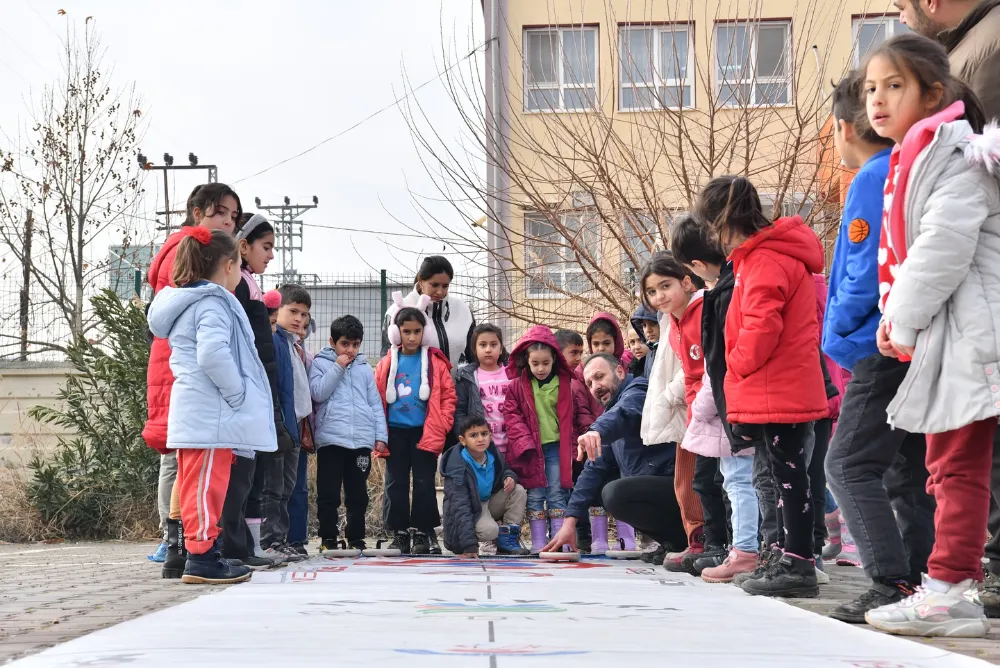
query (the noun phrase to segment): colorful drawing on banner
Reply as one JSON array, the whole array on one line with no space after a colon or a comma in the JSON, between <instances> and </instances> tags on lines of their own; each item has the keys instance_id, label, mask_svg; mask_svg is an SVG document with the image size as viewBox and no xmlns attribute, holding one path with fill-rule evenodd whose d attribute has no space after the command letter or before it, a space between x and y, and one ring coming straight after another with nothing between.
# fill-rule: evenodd
<instances>
[{"instance_id":1,"label":"colorful drawing on banner","mask_svg":"<svg viewBox=\"0 0 1000 668\"><path fill-rule=\"evenodd\" d=\"M441 650L419 649L394 649L399 653L415 655L455 656L488 657L543 656L563 656L589 654L590 650L580 650L565 648L548 648L532 645L514 645L508 646L486 645L474 645L470 646L459 646Z\"/></svg>"},{"instance_id":2,"label":"colorful drawing on banner","mask_svg":"<svg viewBox=\"0 0 1000 668\"><path fill-rule=\"evenodd\" d=\"M564 569L569 568L580 569L609 568L610 564L575 562L558 563L546 562L536 562L525 560L493 560L482 562L474 560L407 559L381 560L370 558L353 563L354 566L401 567L426 567L431 565L448 568L460 567L469 569L480 570L485 566L488 570L493 568L505 570L525 570Z\"/></svg>"},{"instance_id":3,"label":"colorful drawing on banner","mask_svg":"<svg viewBox=\"0 0 1000 668\"><path fill-rule=\"evenodd\" d=\"M508 613L535 613L566 612L565 608L541 604L514 604L480 603L475 604L461 603L439 603L433 604L418 605L417 609L423 614L456 613L495 613L499 614Z\"/></svg>"}]
</instances>

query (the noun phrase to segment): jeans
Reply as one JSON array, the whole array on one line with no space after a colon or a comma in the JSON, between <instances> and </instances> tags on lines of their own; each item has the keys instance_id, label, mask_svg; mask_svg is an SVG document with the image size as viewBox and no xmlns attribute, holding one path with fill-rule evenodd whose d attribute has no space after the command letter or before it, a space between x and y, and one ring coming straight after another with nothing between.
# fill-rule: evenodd
<instances>
[{"instance_id":1,"label":"jeans","mask_svg":"<svg viewBox=\"0 0 1000 668\"><path fill-rule=\"evenodd\" d=\"M221 523L222 553L225 558L241 559L252 555L255 547L252 536L246 523L246 507L256 468L256 459L234 456L227 490L222 510Z\"/></svg>"},{"instance_id":2,"label":"jeans","mask_svg":"<svg viewBox=\"0 0 1000 668\"><path fill-rule=\"evenodd\" d=\"M749 456L720 457L719 464L724 479L723 486L732 507L733 547L746 552L756 552L758 548L758 529L759 513L758 500L752 482L753 458Z\"/></svg>"},{"instance_id":3,"label":"jeans","mask_svg":"<svg viewBox=\"0 0 1000 668\"><path fill-rule=\"evenodd\" d=\"M760 541L767 546L783 546L784 538L778 511L778 495L766 449L762 446L757 446L754 451L753 460L752 483L757 495L760 518L759 525Z\"/></svg>"},{"instance_id":4,"label":"jeans","mask_svg":"<svg viewBox=\"0 0 1000 668\"><path fill-rule=\"evenodd\" d=\"M389 455L386 461L386 477L383 516L387 528L390 532L407 530L412 527L431 536L441 522L437 501L435 485L437 458L435 454L418 449L417 445L423 434L423 427L407 428L389 425L388 442ZM410 479L411 471L413 480L412 499L412 511L410 500Z\"/></svg>"},{"instance_id":5,"label":"jeans","mask_svg":"<svg viewBox=\"0 0 1000 668\"><path fill-rule=\"evenodd\" d=\"M857 362L846 389L836 432L831 442L826 464L828 483L855 541L866 575L872 579L909 579L918 582L934 543L934 498L927 493L926 446L924 436L890 428L886 418L886 408L895 395L910 364L877 354Z\"/></svg>"},{"instance_id":6,"label":"jeans","mask_svg":"<svg viewBox=\"0 0 1000 668\"><path fill-rule=\"evenodd\" d=\"M727 543L726 509L723 497L723 489L716 481L716 475L719 471L720 463L720 458L696 455L693 488L701 504L704 523L703 527L706 549L724 547Z\"/></svg>"},{"instance_id":7,"label":"jeans","mask_svg":"<svg viewBox=\"0 0 1000 668\"><path fill-rule=\"evenodd\" d=\"M160 463L157 496L161 533L165 536L166 528L166 521L169 517L171 493L177 476L177 469L176 450L160 456Z\"/></svg>"},{"instance_id":8,"label":"jeans","mask_svg":"<svg viewBox=\"0 0 1000 668\"><path fill-rule=\"evenodd\" d=\"M609 514L630 525L645 536L649 536L669 551L679 551L688 546L688 538L674 491L674 480L668 476L641 475L623 478L607 483L602 492L602 501Z\"/></svg>"},{"instance_id":9,"label":"jeans","mask_svg":"<svg viewBox=\"0 0 1000 668\"><path fill-rule=\"evenodd\" d=\"M832 494L827 487L825 490L825 495L826 499L825 504L825 513L828 514L836 511L839 507L835 499Z\"/></svg>"},{"instance_id":10,"label":"jeans","mask_svg":"<svg viewBox=\"0 0 1000 668\"><path fill-rule=\"evenodd\" d=\"M287 541L291 544L306 544L308 540L308 519L309 513L308 490L308 471L309 451L301 450L297 463L297 475L288 504L289 525Z\"/></svg>"},{"instance_id":11,"label":"jeans","mask_svg":"<svg viewBox=\"0 0 1000 668\"><path fill-rule=\"evenodd\" d=\"M317 449L317 510L320 537L326 540L336 540L339 534L339 510L341 503L341 486L346 513L346 528L345 535L348 542L363 540L365 536L365 518L369 502L367 483L371 466L371 449L350 449L334 445L327 445Z\"/></svg>"},{"instance_id":12,"label":"jeans","mask_svg":"<svg viewBox=\"0 0 1000 668\"><path fill-rule=\"evenodd\" d=\"M261 493L261 511L262 515L261 536L261 547L265 549L288 542L289 526L289 500L297 481L300 448L296 447L287 452L259 453L258 466L265 466L264 483Z\"/></svg>"},{"instance_id":13,"label":"jeans","mask_svg":"<svg viewBox=\"0 0 1000 668\"><path fill-rule=\"evenodd\" d=\"M549 443L542 446L543 456L547 486L543 488L536 488L527 490L527 508L530 519L539 519L544 517L546 508L549 516L561 516L566 509L568 504L570 490L561 487L559 448L559 443ZM554 514L553 511L561 511Z\"/></svg>"}]
</instances>

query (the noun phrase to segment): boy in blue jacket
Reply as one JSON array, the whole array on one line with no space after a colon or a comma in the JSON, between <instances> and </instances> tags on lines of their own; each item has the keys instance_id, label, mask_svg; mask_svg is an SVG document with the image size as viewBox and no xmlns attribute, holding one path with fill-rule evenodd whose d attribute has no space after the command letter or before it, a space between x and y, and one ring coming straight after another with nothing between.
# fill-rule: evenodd
<instances>
[{"instance_id":1,"label":"boy in blue jacket","mask_svg":"<svg viewBox=\"0 0 1000 668\"><path fill-rule=\"evenodd\" d=\"M866 574L873 582L871 589L857 599L834 608L829 616L848 623L865 623L865 613L871 609L896 602L910 595L927 568L927 559L934 542L933 519L935 503L926 491L925 437L889 427L885 413L908 370L909 364L880 354L875 343L879 317L878 249L883 209L883 196L892 142L879 137L867 123L861 80L853 72L836 87L833 98L836 146L848 168L860 168L848 190L833 259L822 336L822 350L840 366L853 372L843 397L838 424L826 460L827 480L855 542Z\"/></svg>"},{"instance_id":2,"label":"boy in blue jacket","mask_svg":"<svg viewBox=\"0 0 1000 668\"><path fill-rule=\"evenodd\" d=\"M352 549L365 549L365 517L369 501L367 482L371 465L371 453L376 444L385 445L388 439L385 415L372 368L360 350L364 332L363 324L351 314L332 321L329 345L314 358L309 374L310 391L316 407L314 443L317 454L317 511L322 550L337 549L339 514L342 485L347 518L346 533L347 542Z\"/></svg>"}]
</instances>

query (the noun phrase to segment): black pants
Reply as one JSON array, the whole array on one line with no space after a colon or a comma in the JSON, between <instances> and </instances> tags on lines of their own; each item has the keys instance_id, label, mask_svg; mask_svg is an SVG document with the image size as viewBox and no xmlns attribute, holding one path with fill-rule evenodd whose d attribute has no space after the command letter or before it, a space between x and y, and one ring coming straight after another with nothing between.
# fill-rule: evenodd
<instances>
[{"instance_id":1,"label":"black pants","mask_svg":"<svg viewBox=\"0 0 1000 668\"><path fill-rule=\"evenodd\" d=\"M253 481L247 501L246 512L246 517L251 518L262 518L262 513L261 497L265 479L266 470L264 466L256 464L265 453L258 453L255 464Z\"/></svg>"},{"instance_id":2,"label":"black pants","mask_svg":"<svg viewBox=\"0 0 1000 668\"><path fill-rule=\"evenodd\" d=\"M988 529L992 537L986 545L985 556L989 560L988 569L995 574L1000 574L1000 429L998 429L994 438L993 458L991 482L991 493L990 511L988 523Z\"/></svg>"},{"instance_id":3,"label":"black pants","mask_svg":"<svg viewBox=\"0 0 1000 668\"><path fill-rule=\"evenodd\" d=\"M821 554L823 549L827 533L825 519L826 479L825 468L825 462L832 430L833 421L828 417L815 422L813 427L815 436L814 444L807 466L814 512L813 554Z\"/></svg>"},{"instance_id":4,"label":"black pants","mask_svg":"<svg viewBox=\"0 0 1000 668\"><path fill-rule=\"evenodd\" d=\"M365 518L369 501L367 482L371 466L371 449L350 449L328 444L317 449L317 513L319 524L319 534L322 540L332 540L338 538L339 509L341 502L341 489L343 485L343 498L346 511L346 538L348 542L365 539Z\"/></svg>"},{"instance_id":5,"label":"black pants","mask_svg":"<svg viewBox=\"0 0 1000 668\"><path fill-rule=\"evenodd\" d=\"M784 532L784 550L804 558L811 558L813 539L813 504L807 470L805 450L806 442L813 428L810 422L795 424L768 424L763 426L765 445L774 479L777 484L782 527Z\"/></svg>"},{"instance_id":6,"label":"black pants","mask_svg":"<svg viewBox=\"0 0 1000 668\"><path fill-rule=\"evenodd\" d=\"M296 447L288 452L277 451L270 453L263 453L259 456L257 465L264 468L263 483L261 494L261 544L264 549L287 542L290 525L289 510L289 500L297 482L300 448Z\"/></svg>"},{"instance_id":7,"label":"black pants","mask_svg":"<svg viewBox=\"0 0 1000 668\"><path fill-rule=\"evenodd\" d=\"M722 488L716 481L719 474L719 458L696 455L693 489L700 501L703 511L705 544L707 549L711 547L722 548L727 544L727 537L726 510Z\"/></svg>"},{"instance_id":8,"label":"black pants","mask_svg":"<svg viewBox=\"0 0 1000 668\"><path fill-rule=\"evenodd\" d=\"M608 483L604 488L602 494L602 502L609 515L627 523L643 534L652 538L669 551L680 551L686 547L688 541L674 491L674 481L672 476L661 476L643 475L624 478Z\"/></svg>"},{"instance_id":9,"label":"black pants","mask_svg":"<svg viewBox=\"0 0 1000 668\"><path fill-rule=\"evenodd\" d=\"M390 532L415 528L419 531L430 534L440 524L435 485L435 476L437 464L437 455L416 448L423 433L423 427L405 428L389 426L389 456L386 460L385 498L383 512L386 527ZM410 478L411 470L413 480L412 511L410 501Z\"/></svg>"},{"instance_id":10,"label":"black pants","mask_svg":"<svg viewBox=\"0 0 1000 668\"><path fill-rule=\"evenodd\" d=\"M223 556L227 558L240 559L251 556L254 549L253 539L246 522L246 508L256 469L256 460L238 456L234 456L229 482L220 521Z\"/></svg>"}]
</instances>

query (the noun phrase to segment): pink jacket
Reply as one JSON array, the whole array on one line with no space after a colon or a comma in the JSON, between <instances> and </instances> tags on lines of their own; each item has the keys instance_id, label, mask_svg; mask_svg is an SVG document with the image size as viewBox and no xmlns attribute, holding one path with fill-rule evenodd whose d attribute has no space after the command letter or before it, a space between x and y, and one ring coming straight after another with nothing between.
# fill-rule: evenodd
<instances>
[{"instance_id":1,"label":"pink jacket","mask_svg":"<svg viewBox=\"0 0 1000 668\"><path fill-rule=\"evenodd\" d=\"M836 396L828 399L829 417L835 421L839 418L840 410L847 382L852 378L850 372L841 368L828 356L824 354L824 361L833 383L840 393ZM816 288L818 316L818 320L821 333L823 328L823 323L828 291L825 277L821 274L814 274L813 277Z\"/></svg>"},{"instance_id":2,"label":"pink jacket","mask_svg":"<svg viewBox=\"0 0 1000 668\"><path fill-rule=\"evenodd\" d=\"M702 384L691 404L691 419L681 445L682 449L707 457L729 457L733 456L730 444L723 427L713 396L709 376L705 373L702 379ZM754 448L745 448L739 451L738 456L748 456L753 454Z\"/></svg>"}]
</instances>

